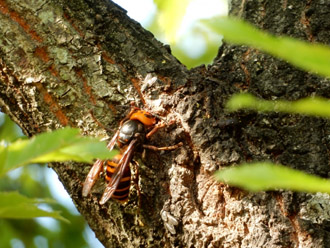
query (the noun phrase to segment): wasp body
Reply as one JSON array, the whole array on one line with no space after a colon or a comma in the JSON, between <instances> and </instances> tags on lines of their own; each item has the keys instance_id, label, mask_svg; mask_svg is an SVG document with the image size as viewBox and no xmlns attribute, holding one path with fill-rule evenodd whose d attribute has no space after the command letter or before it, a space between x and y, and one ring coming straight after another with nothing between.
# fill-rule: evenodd
<instances>
[{"instance_id":1,"label":"wasp body","mask_svg":"<svg viewBox=\"0 0 330 248\"><path fill-rule=\"evenodd\" d=\"M117 188L114 192L112 196L112 198L113 198L120 202L125 203L128 199L129 192L131 183L131 172L129 166L127 166L123 172L122 176L118 184ZM108 183L110 183L113 176L119 164L118 164L123 155L119 154L112 159L113 160L108 160L105 162L106 168L106 174L105 178Z\"/></svg>"},{"instance_id":2,"label":"wasp body","mask_svg":"<svg viewBox=\"0 0 330 248\"><path fill-rule=\"evenodd\" d=\"M120 123L119 128L107 146L109 150L112 150L116 144L121 152L112 159L104 161L100 160L96 160L96 161L89 172L83 185L83 190L82 192L83 196L87 196L93 186L98 178L104 166L106 166L106 180L108 183L100 200L100 204L105 204L111 197L122 203L126 202L128 200L131 178L131 174L129 166L136 150L140 147L155 150L172 150L180 147L182 143L173 146L163 147L157 147L144 144L146 140L160 128L165 125L161 123L157 123L157 118L146 111L134 107L128 115Z\"/></svg>"}]
</instances>

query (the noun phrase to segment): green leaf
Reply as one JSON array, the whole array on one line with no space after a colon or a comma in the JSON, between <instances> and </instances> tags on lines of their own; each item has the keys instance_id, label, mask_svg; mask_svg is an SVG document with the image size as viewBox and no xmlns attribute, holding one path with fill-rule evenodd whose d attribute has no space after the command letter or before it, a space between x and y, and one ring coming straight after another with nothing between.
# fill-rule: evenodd
<instances>
[{"instance_id":1,"label":"green leaf","mask_svg":"<svg viewBox=\"0 0 330 248\"><path fill-rule=\"evenodd\" d=\"M64 217L60 216L59 212L56 211L50 212L43 210L37 207L37 204L44 203L49 203L54 201L47 199L38 199L28 198L22 195L17 192L0 192L0 218L26 219L40 217L50 217L58 219L64 221L68 222Z\"/></svg>"},{"instance_id":2,"label":"green leaf","mask_svg":"<svg viewBox=\"0 0 330 248\"><path fill-rule=\"evenodd\" d=\"M6 142L2 140L0 143L0 175L2 174L3 168L5 164L6 159L7 161L8 148Z\"/></svg>"},{"instance_id":3,"label":"green leaf","mask_svg":"<svg viewBox=\"0 0 330 248\"><path fill-rule=\"evenodd\" d=\"M330 193L330 181L316 176L307 174L281 165L273 164L269 162L256 162L258 163L247 164L243 164L239 166L221 170L215 173L215 178L220 181L252 191L272 190L283 189L298 191L315 193L316 192Z\"/></svg>"},{"instance_id":4,"label":"green leaf","mask_svg":"<svg viewBox=\"0 0 330 248\"><path fill-rule=\"evenodd\" d=\"M226 106L229 111L233 111L244 108L250 109L263 112L267 112L271 111L289 113L296 113L300 114L330 118L330 100L318 97L309 97L305 98L295 101L289 102L291 101L278 100L270 101L259 99L250 94L246 93L240 93L242 94L237 94L231 97Z\"/></svg>"},{"instance_id":5,"label":"green leaf","mask_svg":"<svg viewBox=\"0 0 330 248\"><path fill-rule=\"evenodd\" d=\"M106 147L106 142L101 142L95 138L79 136L79 129L67 128L62 129L51 132L38 135L29 140L19 140L7 146L4 145L0 146L0 176L8 171L27 164L32 163L57 162L71 160L90 163L92 162L93 158L107 159L112 157L116 152L114 151L110 152Z\"/></svg>"},{"instance_id":6,"label":"green leaf","mask_svg":"<svg viewBox=\"0 0 330 248\"><path fill-rule=\"evenodd\" d=\"M110 152L106 147L106 143L93 138L82 137L77 143L61 148L58 150L41 156L36 159L32 160L33 163L43 163L53 161L59 162L64 161L73 160L79 162L84 162L91 163L95 158L106 159L112 158L118 152L114 150Z\"/></svg>"},{"instance_id":7,"label":"green leaf","mask_svg":"<svg viewBox=\"0 0 330 248\"><path fill-rule=\"evenodd\" d=\"M296 66L306 70L326 76L330 76L330 48L321 44L313 44L286 37L276 37L268 33L259 30L247 23L234 18L228 18L218 17L208 20L204 20L203 23L208 27L215 31L215 32L224 36L226 40L238 44L251 46L269 53L285 60Z\"/></svg>"},{"instance_id":8,"label":"green leaf","mask_svg":"<svg viewBox=\"0 0 330 248\"><path fill-rule=\"evenodd\" d=\"M0 113L0 123L1 121L0 128L0 140L4 140L8 142L11 142L15 140L19 137L22 136L22 133L17 125L6 115L2 113Z\"/></svg>"},{"instance_id":9,"label":"green leaf","mask_svg":"<svg viewBox=\"0 0 330 248\"><path fill-rule=\"evenodd\" d=\"M165 1L161 0L153 0L156 5L158 9L158 19L160 27L164 30L167 40L171 43L175 43L176 37L177 32L180 27L183 18L185 14L187 8L191 0L183 0L179 1L175 0L169 0Z\"/></svg>"}]
</instances>

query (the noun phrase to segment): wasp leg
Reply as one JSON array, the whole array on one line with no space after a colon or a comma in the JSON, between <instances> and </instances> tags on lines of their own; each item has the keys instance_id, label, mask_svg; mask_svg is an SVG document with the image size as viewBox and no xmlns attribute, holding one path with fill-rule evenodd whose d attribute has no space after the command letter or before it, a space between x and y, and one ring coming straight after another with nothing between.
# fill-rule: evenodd
<instances>
[{"instance_id":1,"label":"wasp leg","mask_svg":"<svg viewBox=\"0 0 330 248\"><path fill-rule=\"evenodd\" d=\"M153 128L150 132L146 134L146 138L148 139L161 128L166 127L164 126L169 126L175 124L175 121L173 120L168 123L166 123L163 121L159 123L155 126ZM158 117L159 119L162 117Z\"/></svg>"},{"instance_id":2,"label":"wasp leg","mask_svg":"<svg viewBox=\"0 0 330 248\"><path fill-rule=\"evenodd\" d=\"M161 128L165 127L166 125L163 123L159 123L161 124L156 125L150 132L146 134L146 138L148 139Z\"/></svg>"},{"instance_id":3,"label":"wasp leg","mask_svg":"<svg viewBox=\"0 0 330 248\"><path fill-rule=\"evenodd\" d=\"M167 151L174 150L182 146L183 144L184 143L180 142L178 144L171 146L162 147L158 147L150 145L147 145L143 144L143 148L144 148L156 151Z\"/></svg>"},{"instance_id":4,"label":"wasp leg","mask_svg":"<svg viewBox=\"0 0 330 248\"><path fill-rule=\"evenodd\" d=\"M141 203L141 193L138 182L139 182L139 167L138 162L137 162L134 160L132 160L131 163L133 166L134 164L135 176L133 180L137 191L138 199L138 214L140 213Z\"/></svg>"}]
</instances>

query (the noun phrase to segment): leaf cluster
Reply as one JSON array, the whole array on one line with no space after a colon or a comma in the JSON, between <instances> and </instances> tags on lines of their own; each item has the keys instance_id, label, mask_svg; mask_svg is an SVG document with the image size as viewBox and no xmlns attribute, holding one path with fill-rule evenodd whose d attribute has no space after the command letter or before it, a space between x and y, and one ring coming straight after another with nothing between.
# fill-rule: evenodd
<instances>
[{"instance_id":1,"label":"leaf cluster","mask_svg":"<svg viewBox=\"0 0 330 248\"><path fill-rule=\"evenodd\" d=\"M293 65L307 71L328 77L330 76L330 48L321 44L313 44L288 37L277 37L255 28L251 25L243 21L233 18L218 18L203 21L204 24L215 32L224 36L225 40L240 45L248 45L269 53L277 57L287 61ZM224 169L216 173L215 176L218 180L250 190L254 191L283 189L306 192L321 192L330 193L330 180L326 180L322 178L311 175L280 165L268 162L256 162L249 164L244 164L240 166ZM241 109L249 109L261 112L270 112L270 111L330 118L330 100L318 97L310 97L291 102L282 100L280 101L268 101L259 99L248 93L241 93L233 96L227 103L227 111L235 111Z\"/></svg>"},{"instance_id":2,"label":"leaf cluster","mask_svg":"<svg viewBox=\"0 0 330 248\"><path fill-rule=\"evenodd\" d=\"M80 247L87 246L86 241L83 237L86 225L83 219L80 215L74 214L65 207L53 200L49 191L44 174L46 169L35 163L41 163L71 161L90 163L96 158L107 159L112 157L116 152L110 152L106 147L106 143L94 138L81 136L78 129L66 128L38 135L30 139L25 138L20 130L7 116L2 114L0 117L0 135L1 139L0 148L0 222L1 229L0 242L0 246L9 247L9 244L16 245L21 242L27 247L46 247L45 244L53 245L56 243L65 247L73 247L77 245ZM52 224L53 228L49 229L39 223L39 217L50 217L60 221ZM73 237L70 237L70 233L74 233ZM48 218L47 222L51 222Z\"/></svg>"}]
</instances>

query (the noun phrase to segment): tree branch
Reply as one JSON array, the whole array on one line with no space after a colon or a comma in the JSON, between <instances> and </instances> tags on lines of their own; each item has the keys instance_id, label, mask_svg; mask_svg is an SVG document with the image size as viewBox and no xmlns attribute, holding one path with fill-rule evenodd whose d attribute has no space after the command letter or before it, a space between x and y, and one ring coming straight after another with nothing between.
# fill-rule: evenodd
<instances>
[{"instance_id":1,"label":"tree branch","mask_svg":"<svg viewBox=\"0 0 330 248\"><path fill-rule=\"evenodd\" d=\"M226 247L307 247L313 244L325 245L328 241L327 219L320 223L307 214L303 215L302 210L309 204L313 204L313 196L288 192L262 192L253 194L213 181L212 173L217 169L245 161L260 160L270 160L326 177L329 172L329 123L322 119L280 114L261 114L245 111L230 114L224 111L224 103L233 93L244 90L266 99L282 98L294 99L313 94L330 98L329 81L293 68L286 63L261 53L255 49L224 44L212 65L199 67L189 71L173 57L167 49L137 23L127 17L124 10L111 2L101 0L16 2L11 0L0 0L0 42L0 107L30 136L43 131L52 130L68 125L80 128L85 135L106 136L106 131L99 123L115 131L119 122L125 115L132 100L175 125L158 132L150 141L151 145L166 146L184 142L183 147L175 151L158 152L148 151L145 160L140 163L141 210L137 206L137 194L133 187L129 202L125 207L111 200L101 207L98 203L105 180L100 180L90 196L84 199L81 194L82 184L91 166L73 163L51 164L80 211L86 219L100 241L107 247ZM324 10L330 6L322 1L245 1L233 0L232 5L232 14L239 15L262 28L277 34L285 34L310 40L328 43L327 28L318 23L328 22Z\"/></svg>"}]
</instances>

